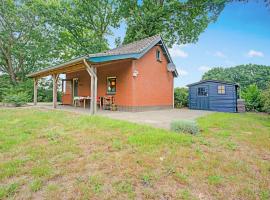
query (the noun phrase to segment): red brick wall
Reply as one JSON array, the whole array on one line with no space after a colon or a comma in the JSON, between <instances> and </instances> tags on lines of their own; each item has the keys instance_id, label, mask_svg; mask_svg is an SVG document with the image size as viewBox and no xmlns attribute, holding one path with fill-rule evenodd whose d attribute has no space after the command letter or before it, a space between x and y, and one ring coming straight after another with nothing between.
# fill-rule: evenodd
<instances>
[{"instance_id":1,"label":"red brick wall","mask_svg":"<svg viewBox=\"0 0 270 200\"><path fill-rule=\"evenodd\" d=\"M127 61L119 62L114 64L102 66L97 68L98 84L98 96L103 96L107 95L107 77L116 77L116 94L114 95L116 104L118 105L127 106L132 106L132 99L133 99L131 87L132 82L132 73L131 62L132 61L128 60Z\"/></svg>"},{"instance_id":2,"label":"red brick wall","mask_svg":"<svg viewBox=\"0 0 270 200\"><path fill-rule=\"evenodd\" d=\"M132 106L132 92L131 87L132 75L131 60L125 60L127 61L118 62L113 64L97 67L98 87L98 91L97 93L98 97L107 95L107 77L111 77L116 76L116 94L114 95L115 99L115 103L118 105L127 106ZM69 73L66 75L66 79L78 78L79 82L78 92L78 96L90 96L90 87L91 79L87 71L78 71L80 72ZM62 98L62 104L72 104L72 96L72 92L67 87L66 93Z\"/></svg>"},{"instance_id":3,"label":"red brick wall","mask_svg":"<svg viewBox=\"0 0 270 200\"><path fill-rule=\"evenodd\" d=\"M139 72L138 76L134 80L134 106L151 106L172 105L173 103L173 77L172 73L167 71L167 61L165 57L162 52L161 47L155 46L147 53L140 59L135 61L134 60L135 64L134 68ZM156 50L159 49L161 53L161 62L156 60Z\"/></svg>"},{"instance_id":4,"label":"red brick wall","mask_svg":"<svg viewBox=\"0 0 270 200\"><path fill-rule=\"evenodd\" d=\"M111 77L116 76L116 88L115 101L117 105L122 106L171 106L173 103L173 77L172 73L167 71L167 62L159 46L154 47L140 59L131 61L129 60L123 61L108 65L97 67L98 85L98 97L107 95L107 77ZM67 79L78 78L79 81L78 96L90 96L90 77L87 71L81 71L67 74ZM70 104L72 101L72 95L64 95L63 100L62 98L64 104ZM161 62L156 60L156 50L159 49L161 53ZM137 70L139 73L137 77L133 77L133 70Z\"/></svg>"}]
</instances>

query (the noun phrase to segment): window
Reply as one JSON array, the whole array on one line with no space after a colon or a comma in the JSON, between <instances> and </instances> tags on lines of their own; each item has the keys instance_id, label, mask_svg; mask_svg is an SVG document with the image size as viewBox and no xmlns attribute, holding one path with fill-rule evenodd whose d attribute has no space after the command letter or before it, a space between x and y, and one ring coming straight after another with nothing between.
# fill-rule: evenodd
<instances>
[{"instance_id":1,"label":"window","mask_svg":"<svg viewBox=\"0 0 270 200\"><path fill-rule=\"evenodd\" d=\"M225 94L225 85L218 85L218 94Z\"/></svg>"},{"instance_id":2,"label":"window","mask_svg":"<svg viewBox=\"0 0 270 200\"><path fill-rule=\"evenodd\" d=\"M158 49L156 52L156 57L157 61L161 61L161 57L160 52Z\"/></svg>"},{"instance_id":3,"label":"window","mask_svg":"<svg viewBox=\"0 0 270 200\"><path fill-rule=\"evenodd\" d=\"M208 95L207 91L205 87L199 87L198 90L198 96L208 96Z\"/></svg>"},{"instance_id":4,"label":"window","mask_svg":"<svg viewBox=\"0 0 270 200\"><path fill-rule=\"evenodd\" d=\"M115 94L116 92L116 77L107 77L107 94Z\"/></svg>"}]
</instances>

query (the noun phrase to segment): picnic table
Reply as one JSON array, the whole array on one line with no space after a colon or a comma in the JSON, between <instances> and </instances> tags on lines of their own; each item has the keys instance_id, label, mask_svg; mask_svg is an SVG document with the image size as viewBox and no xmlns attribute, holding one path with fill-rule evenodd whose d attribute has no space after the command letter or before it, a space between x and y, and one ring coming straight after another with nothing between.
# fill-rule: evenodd
<instances>
[{"instance_id":1,"label":"picnic table","mask_svg":"<svg viewBox=\"0 0 270 200\"><path fill-rule=\"evenodd\" d=\"M77 107L77 103L79 103L79 106L81 102L83 102L84 108L85 110L86 105L86 101L89 100L90 102L91 98L90 96L82 97L84 96L76 96L78 97L74 97L73 101L75 102L73 102L75 107Z\"/></svg>"},{"instance_id":2,"label":"picnic table","mask_svg":"<svg viewBox=\"0 0 270 200\"><path fill-rule=\"evenodd\" d=\"M100 109L107 110L111 110L115 100L114 97L115 96L101 96L103 97L98 97L97 102L98 106L99 104ZM78 103L80 107L81 103L82 102L83 102L84 108L85 110L86 106L86 102L87 100L91 101L91 97L89 96L83 97L85 96L76 96L75 98L74 96L73 103L76 108Z\"/></svg>"}]
</instances>

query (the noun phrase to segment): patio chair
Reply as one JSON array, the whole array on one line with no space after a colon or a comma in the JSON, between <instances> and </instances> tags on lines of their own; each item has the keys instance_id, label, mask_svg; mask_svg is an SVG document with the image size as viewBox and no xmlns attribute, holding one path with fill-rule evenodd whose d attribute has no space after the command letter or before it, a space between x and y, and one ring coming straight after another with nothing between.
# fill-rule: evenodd
<instances>
[{"instance_id":1,"label":"patio chair","mask_svg":"<svg viewBox=\"0 0 270 200\"><path fill-rule=\"evenodd\" d=\"M114 103L115 99L114 101L114 96L106 96L104 97L103 98L103 109L106 110L116 110L114 109L113 108ZM115 106L114 107L115 109Z\"/></svg>"}]
</instances>

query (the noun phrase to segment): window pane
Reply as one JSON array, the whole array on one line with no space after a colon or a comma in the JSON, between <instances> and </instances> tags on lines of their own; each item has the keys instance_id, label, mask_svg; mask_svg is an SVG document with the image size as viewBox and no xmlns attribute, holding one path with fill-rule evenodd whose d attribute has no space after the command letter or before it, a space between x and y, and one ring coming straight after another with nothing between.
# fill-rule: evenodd
<instances>
[{"instance_id":1,"label":"window pane","mask_svg":"<svg viewBox=\"0 0 270 200\"><path fill-rule=\"evenodd\" d=\"M158 49L156 52L156 59L159 60L160 60L160 51Z\"/></svg>"},{"instance_id":2,"label":"window pane","mask_svg":"<svg viewBox=\"0 0 270 200\"><path fill-rule=\"evenodd\" d=\"M116 77L108 77L107 80L107 93L112 94L114 94L116 91Z\"/></svg>"},{"instance_id":3,"label":"window pane","mask_svg":"<svg viewBox=\"0 0 270 200\"><path fill-rule=\"evenodd\" d=\"M218 88L218 94L225 94L225 85L219 85Z\"/></svg>"},{"instance_id":4,"label":"window pane","mask_svg":"<svg viewBox=\"0 0 270 200\"><path fill-rule=\"evenodd\" d=\"M207 94L208 96L207 91L205 87L202 87L198 88L198 96L207 96Z\"/></svg>"}]
</instances>

